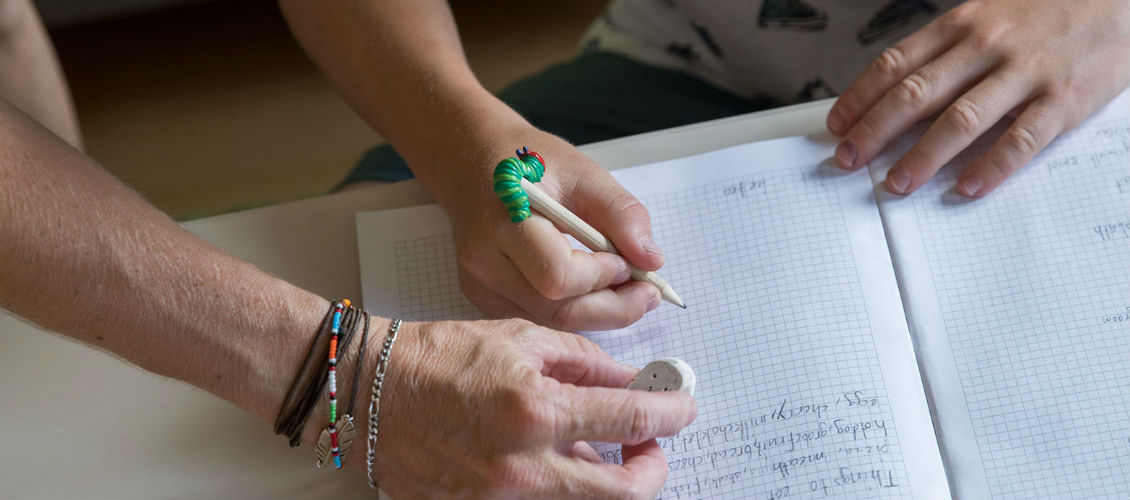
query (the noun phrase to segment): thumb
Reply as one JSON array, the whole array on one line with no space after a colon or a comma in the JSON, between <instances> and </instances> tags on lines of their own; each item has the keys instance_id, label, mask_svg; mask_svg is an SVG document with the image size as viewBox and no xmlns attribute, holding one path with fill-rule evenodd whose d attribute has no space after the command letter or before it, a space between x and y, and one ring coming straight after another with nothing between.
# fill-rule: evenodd
<instances>
[{"instance_id":1,"label":"thumb","mask_svg":"<svg viewBox=\"0 0 1130 500\"><path fill-rule=\"evenodd\" d=\"M621 255L634 266L645 271L653 271L658 269L664 264L665 256L652 239L650 217L646 208L630 193L626 190L606 171L594 166L590 175L577 179L568 198L571 210L603 234L608 237Z\"/></svg>"}]
</instances>

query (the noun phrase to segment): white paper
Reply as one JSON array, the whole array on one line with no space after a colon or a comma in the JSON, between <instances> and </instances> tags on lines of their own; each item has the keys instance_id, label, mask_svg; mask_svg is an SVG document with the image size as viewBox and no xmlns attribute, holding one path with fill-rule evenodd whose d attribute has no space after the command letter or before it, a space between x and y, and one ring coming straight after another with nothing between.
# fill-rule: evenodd
<instances>
[{"instance_id":1,"label":"white paper","mask_svg":"<svg viewBox=\"0 0 1130 500\"><path fill-rule=\"evenodd\" d=\"M616 177L650 209L655 236L669 262L660 272L689 304L686 310L664 304L628 329L586 334L619 360L641 366L654 359L673 355L688 361L699 376L695 394L701 408L697 421L677 436L659 440L669 460L670 474L661 498L947 498L949 491L870 182L865 172L845 175L826 165L835 144L826 140L795 138L753 144L616 172ZM436 206L357 214L364 306L376 313L415 319L479 318L479 313L459 294L454 247L446 217ZM617 461L618 446L600 446L607 460Z\"/></svg>"},{"instance_id":2,"label":"white paper","mask_svg":"<svg viewBox=\"0 0 1130 500\"><path fill-rule=\"evenodd\" d=\"M881 193L880 204L907 306L907 317L916 342L956 498L1130 498L1130 112L1130 100L1126 93L1079 128L1060 138L992 194L972 202L949 191L962 167L980 155L1000 132L1000 128L958 158L918 192L905 198ZM899 155L913 142L913 134L871 165L874 182L879 183Z\"/></svg>"}]
</instances>

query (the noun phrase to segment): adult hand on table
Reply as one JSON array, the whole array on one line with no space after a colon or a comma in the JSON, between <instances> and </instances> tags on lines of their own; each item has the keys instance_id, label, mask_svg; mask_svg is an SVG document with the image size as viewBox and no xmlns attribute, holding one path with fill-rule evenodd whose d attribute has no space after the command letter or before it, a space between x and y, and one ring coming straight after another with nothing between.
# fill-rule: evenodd
<instances>
[{"instance_id":1,"label":"adult hand on table","mask_svg":"<svg viewBox=\"0 0 1130 500\"><path fill-rule=\"evenodd\" d=\"M1007 114L1016 118L1001 138L960 174L956 190L967 196L982 196L995 188L1022 167L1058 135L1074 127L1130 84L1130 2L1115 0L1064 2L1053 0L983 0L964 3L885 51L837 100L826 119L829 130L843 138L836 151L836 160L843 168L856 169L873 159L889 142L919 120L942 112L920 141L892 166L885 181L889 191L907 195L925 183L947 162Z\"/></svg>"},{"instance_id":2,"label":"adult hand on table","mask_svg":"<svg viewBox=\"0 0 1130 500\"><path fill-rule=\"evenodd\" d=\"M591 341L577 335L546 329L521 320L405 324L392 353L381 403L376 471L380 487L396 498L466 497L485 498L654 498L667 478L667 461L653 438L673 435L694 420L698 409L693 399L685 393L654 393L624 389L639 370L616 362ZM623 443L623 466L603 463L587 440Z\"/></svg>"},{"instance_id":3,"label":"adult hand on table","mask_svg":"<svg viewBox=\"0 0 1130 500\"><path fill-rule=\"evenodd\" d=\"M113 353L142 368L202 388L268 421L289 422L288 386L304 378L306 353L330 344L310 344L330 305L325 299L268 274L191 235L83 155L0 99L0 179L0 212L12 215L0 227L0 306L46 328ZM672 435L694 420L698 408L691 397L682 393L651 393L624 389L638 370L618 363L582 336L540 328L522 320L404 324L390 355L380 402L376 476L387 492L399 497L523 497L654 498L666 478L667 463L653 438ZM367 408L368 382L374 379L388 323L378 318L369 327L367 357L357 350L335 354L334 371L342 380L362 380L359 408ZM304 442L314 444L328 423L329 399L314 393L318 401L302 429ZM586 440L624 443L622 466L603 464ZM364 416L348 459L354 467L365 463ZM63 315L53 305L60 296L72 297Z\"/></svg>"},{"instance_id":4,"label":"adult hand on table","mask_svg":"<svg viewBox=\"0 0 1130 500\"><path fill-rule=\"evenodd\" d=\"M486 313L496 317L520 317L563 330L599 330L626 327L660 304L660 292L651 284L629 280L629 262L642 270L656 270L664 263L664 255L652 240L648 210L607 172L565 141L522 122L490 137L478 151L461 157L471 171L459 182L431 183L430 187L452 219L459 258L460 284L466 296ZM574 250L557 227L534 210L531 217L517 224L511 222L505 207L493 190L492 174L495 165L523 145L539 153L546 163L546 173L538 186L609 238L622 255Z\"/></svg>"}]
</instances>

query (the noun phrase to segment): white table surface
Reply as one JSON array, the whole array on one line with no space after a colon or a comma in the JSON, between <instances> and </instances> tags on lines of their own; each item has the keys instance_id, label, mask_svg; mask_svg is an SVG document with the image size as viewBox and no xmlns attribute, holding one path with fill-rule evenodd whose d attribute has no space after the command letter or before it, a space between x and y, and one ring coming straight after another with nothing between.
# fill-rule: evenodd
<instances>
[{"instance_id":1,"label":"white table surface","mask_svg":"<svg viewBox=\"0 0 1130 500\"><path fill-rule=\"evenodd\" d=\"M315 470L310 448L291 449L266 423L207 393L180 382L149 374L115 357L42 330L0 310L0 498L356 498L374 496L360 471ZM353 213L430 203L430 198L416 181L405 181L192 221L183 225L191 232L273 274L326 297L361 297ZM824 119L832 101L824 100L593 144L580 148L597 162L611 169L670 159L765 139L825 133Z\"/></svg>"}]
</instances>

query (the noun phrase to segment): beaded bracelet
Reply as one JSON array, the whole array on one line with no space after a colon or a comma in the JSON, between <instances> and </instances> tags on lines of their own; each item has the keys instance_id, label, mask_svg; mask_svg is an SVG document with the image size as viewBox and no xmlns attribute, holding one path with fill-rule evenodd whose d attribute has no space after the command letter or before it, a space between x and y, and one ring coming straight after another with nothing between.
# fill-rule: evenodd
<instances>
[{"instance_id":1,"label":"beaded bracelet","mask_svg":"<svg viewBox=\"0 0 1130 500\"><path fill-rule=\"evenodd\" d=\"M286 435L292 447L297 446L300 438L301 427L298 423L304 413L308 413L310 407L309 400L312 395L315 399L318 392L310 390L317 385L319 368L315 363L319 346L324 345L329 334L332 321L333 312L338 302L333 302L330 307L309 347L307 355L301 367L293 380L276 419L274 430L276 434Z\"/></svg>"},{"instance_id":2,"label":"beaded bracelet","mask_svg":"<svg viewBox=\"0 0 1130 500\"><path fill-rule=\"evenodd\" d=\"M355 432L353 414L366 347L370 320L369 312L356 310L351 308L346 313L357 312L351 316L353 322L345 321L341 330L350 332L348 336L352 336L359 322L358 317L363 320L361 344L358 350L352 386L348 405L342 417L337 419L336 396L336 352L331 348L330 376L332 377L330 389L330 420L327 428L323 429L315 446L316 464L320 469L328 459L332 458L335 468L341 469L345 458L350 450Z\"/></svg>"},{"instance_id":3,"label":"beaded bracelet","mask_svg":"<svg viewBox=\"0 0 1130 500\"><path fill-rule=\"evenodd\" d=\"M381 395L383 387L383 382L388 365L391 351L401 325L401 319L392 319L387 335L382 347L373 381L369 411L367 450L367 470L368 484L371 489L377 489L378 487L374 479L373 472L375 460L375 450L378 432L378 419Z\"/></svg>"},{"instance_id":4,"label":"beaded bracelet","mask_svg":"<svg viewBox=\"0 0 1130 500\"><path fill-rule=\"evenodd\" d=\"M340 335L341 317L343 312L340 308L335 313L335 321L330 342L328 366L329 414L329 425L328 430L330 435L333 453L336 456L339 450L338 445L338 436L336 430L338 421L337 416L337 383L336 376L337 354L337 346ZM346 299L343 305L350 308L350 302Z\"/></svg>"},{"instance_id":5,"label":"beaded bracelet","mask_svg":"<svg viewBox=\"0 0 1130 500\"><path fill-rule=\"evenodd\" d=\"M328 428L322 433L329 436L331 453L336 457L339 452L339 443L338 437L339 428L343 433L351 423L344 420L338 421L337 416L337 387L336 372L338 343L341 336L341 329L343 316L346 310L352 311L350 300L346 299L335 305L328 354L328 371L327 376L329 400L328 408L329 414L329 421ZM318 460L317 464L320 468L327 457L322 450L324 440L320 436L316 450ZM352 434L352 428L347 430Z\"/></svg>"},{"instance_id":6,"label":"beaded bracelet","mask_svg":"<svg viewBox=\"0 0 1130 500\"><path fill-rule=\"evenodd\" d=\"M319 352L323 353L327 352L329 339L333 322L334 311L345 300L332 302L315 338L311 344L307 357L293 381L276 420L275 433L287 436L291 447L300 446L302 432L318 400L318 396L327 384L327 371L328 359L323 355L321 362L315 363ZM353 317L357 311L350 307L342 321L346 333L339 341L339 350L343 352L352 339L353 331L349 326Z\"/></svg>"},{"instance_id":7,"label":"beaded bracelet","mask_svg":"<svg viewBox=\"0 0 1130 500\"><path fill-rule=\"evenodd\" d=\"M312 413L312 409L316 406L319 395L328 384L328 377L322 376L312 385L299 415L296 420L291 443L292 447L300 444L301 434ZM354 324L356 310L352 308L345 309L342 323L343 323L345 335L340 338L338 350L344 352L352 338L354 331L350 325ZM320 371L323 375L328 373L328 359L324 357L319 366Z\"/></svg>"}]
</instances>

